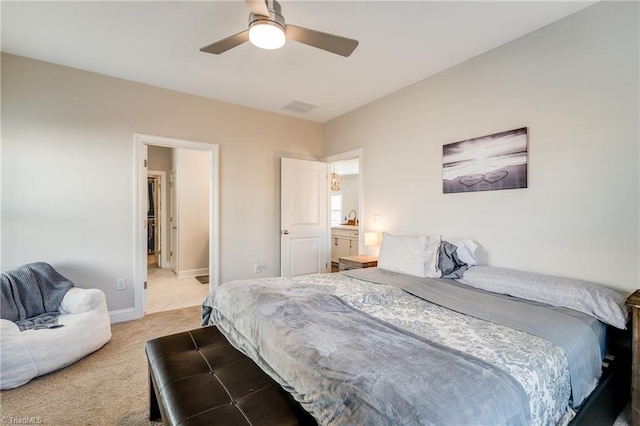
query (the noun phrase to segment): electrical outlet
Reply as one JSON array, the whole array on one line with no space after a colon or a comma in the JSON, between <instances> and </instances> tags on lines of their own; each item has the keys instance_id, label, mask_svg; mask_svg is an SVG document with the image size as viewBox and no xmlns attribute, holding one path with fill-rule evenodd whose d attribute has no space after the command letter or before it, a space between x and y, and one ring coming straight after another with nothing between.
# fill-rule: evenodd
<instances>
[{"instance_id":1,"label":"electrical outlet","mask_svg":"<svg viewBox=\"0 0 640 426\"><path fill-rule=\"evenodd\" d=\"M116 280L116 289L119 290L125 290L126 288L126 278L119 278L117 279Z\"/></svg>"},{"instance_id":2,"label":"electrical outlet","mask_svg":"<svg viewBox=\"0 0 640 426\"><path fill-rule=\"evenodd\" d=\"M257 273L261 273L263 270L263 266L261 262L256 262L254 266L254 272Z\"/></svg>"}]
</instances>

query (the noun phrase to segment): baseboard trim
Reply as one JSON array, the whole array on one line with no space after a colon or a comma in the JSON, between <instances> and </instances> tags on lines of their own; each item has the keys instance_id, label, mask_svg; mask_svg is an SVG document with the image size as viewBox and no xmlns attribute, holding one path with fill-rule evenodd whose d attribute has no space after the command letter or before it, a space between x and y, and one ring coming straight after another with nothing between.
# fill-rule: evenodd
<instances>
[{"instance_id":1,"label":"baseboard trim","mask_svg":"<svg viewBox=\"0 0 640 426\"><path fill-rule=\"evenodd\" d=\"M115 323L133 320L136 319L135 314L135 308L127 308L125 309L116 310L112 311L109 311L110 321L112 324Z\"/></svg>"},{"instance_id":2,"label":"baseboard trim","mask_svg":"<svg viewBox=\"0 0 640 426\"><path fill-rule=\"evenodd\" d=\"M199 268L201 269L197 269L178 271L177 276L179 279L200 276L209 274L209 269L207 268Z\"/></svg>"}]
</instances>

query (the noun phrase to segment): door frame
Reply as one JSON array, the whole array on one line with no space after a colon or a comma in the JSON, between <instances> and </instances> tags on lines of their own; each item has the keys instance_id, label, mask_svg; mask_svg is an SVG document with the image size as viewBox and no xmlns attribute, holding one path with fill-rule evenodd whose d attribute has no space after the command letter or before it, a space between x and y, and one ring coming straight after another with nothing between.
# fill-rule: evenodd
<instances>
[{"instance_id":1,"label":"door frame","mask_svg":"<svg viewBox=\"0 0 640 426\"><path fill-rule=\"evenodd\" d=\"M161 255L158 259L158 266L161 268L165 268L167 263L167 238L165 222L166 215L167 199L166 192L167 186L166 175L166 171L151 170L147 170L147 175L157 177L160 189L159 199L160 209L158 209L158 220L160 223L160 247L159 247Z\"/></svg>"},{"instance_id":2,"label":"door frame","mask_svg":"<svg viewBox=\"0 0 640 426\"><path fill-rule=\"evenodd\" d=\"M134 133L134 220L134 318L143 318L146 305L145 286L147 279L146 240L146 203L147 189L146 185L147 167L144 162L146 158L145 152L148 145L160 146L172 148L183 148L209 152L209 213L209 289L211 290L219 285L219 145L205 142L183 140L137 133Z\"/></svg>"},{"instance_id":3,"label":"door frame","mask_svg":"<svg viewBox=\"0 0 640 426\"><path fill-rule=\"evenodd\" d=\"M170 230L170 243L169 248L170 254L168 260L168 266L174 274L178 275L178 256L179 256L177 243L178 239L179 229L177 226L178 220L178 210L177 205L178 195L177 193L178 189L176 184L177 180L177 169L173 167L170 169L169 186L169 190L170 194L169 198L171 207L169 212L170 218L169 224ZM174 234L174 226L175 228L175 237Z\"/></svg>"},{"instance_id":4,"label":"door frame","mask_svg":"<svg viewBox=\"0 0 640 426\"><path fill-rule=\"evenodd\" d=\"M350 160L358 157L359 163L358 186L359 197L358 206L359 216L360 218L358 226L358 253L365 253L366 249L364 245L364 234L363 229L365 221L364 199L363 157L363 151L362 147L357 149L324 157L321 160L329 164L339 161ZM327 239L328 243L328 249L331 250L331 219L329 214L329 234ZM332 191L328 191L329 203Z\"/></svg>"}]
</instances>

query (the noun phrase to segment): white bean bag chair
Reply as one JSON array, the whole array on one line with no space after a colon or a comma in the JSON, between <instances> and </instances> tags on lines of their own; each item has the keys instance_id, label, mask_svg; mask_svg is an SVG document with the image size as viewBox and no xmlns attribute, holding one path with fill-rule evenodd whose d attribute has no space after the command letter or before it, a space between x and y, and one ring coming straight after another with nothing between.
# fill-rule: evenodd
<instances>
[{"instance_id":1,"label":"white bean bag chair","mask_svg":"<svg viewBox=\"0 0 640 426\"><path fill-rule=\"evenodd\" d=\"M111 330L105 295L101 290L72 287L64 296L59 309L61 313L58 317L58 322L62 327L47 329L37 329L20 331L16 323L0 318L0 389L5 390L21 386L35 377L46 374L69 365L102 347L111 337Z\"/></svg>"}]
</instances>

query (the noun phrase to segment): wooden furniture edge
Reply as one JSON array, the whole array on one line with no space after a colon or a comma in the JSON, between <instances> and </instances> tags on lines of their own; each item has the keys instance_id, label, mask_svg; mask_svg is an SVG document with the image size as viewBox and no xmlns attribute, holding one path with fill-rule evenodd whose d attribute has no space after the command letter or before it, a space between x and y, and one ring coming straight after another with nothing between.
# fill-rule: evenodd
<instances>
[{"instance_id":1,"label":"wooden furniture edge","mask_svg":"<svg viewBox=\"0 0 640 426\"><path fill-rule=\"evenodd\" d=\"M631 380L632 384L631 399L631 424L635 426L640 424L640 289L635 291L625 300L625 305L631 308L632 312L632 369Z\"/></svg>"}]
</instances>

